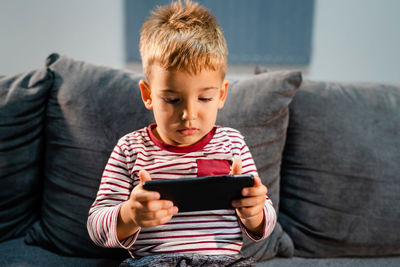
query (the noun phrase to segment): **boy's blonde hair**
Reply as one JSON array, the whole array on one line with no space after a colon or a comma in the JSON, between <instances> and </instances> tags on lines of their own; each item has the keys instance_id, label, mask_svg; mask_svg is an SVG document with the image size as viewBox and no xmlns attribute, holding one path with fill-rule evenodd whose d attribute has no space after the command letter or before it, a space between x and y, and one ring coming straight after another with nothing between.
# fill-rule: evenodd
<instances>
[{"instance_id":1,"label":"boy's blonde hair","mask_svg":"<svg viewBox=\"0 0 400 267\"><path fill-rule=\"evenodd\" d=\"M189 0L185 0L184 4L179 0L167 6L158 7L143 25L139 44L144 73L149 80L152 64L158 64L163 68L167 70L173 70L184 71L195 75L204 69L215 71L220 70L223 77L225 76L228 50L226 44L222 31L216 20L215 16L205 8Z\"/></svg>"}]
</instances>

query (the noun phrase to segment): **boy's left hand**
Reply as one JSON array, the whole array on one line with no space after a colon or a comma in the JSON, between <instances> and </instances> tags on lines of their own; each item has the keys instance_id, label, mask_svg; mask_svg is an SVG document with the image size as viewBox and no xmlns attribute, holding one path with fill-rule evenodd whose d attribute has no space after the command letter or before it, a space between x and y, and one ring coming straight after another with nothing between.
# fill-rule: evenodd
<instances>
[{"instance_id":1,"label":"boy's left hand","mask_svg":"<svg viewBox=\"0 0 400 267\"><path fill-rule=\"evenodd\" d=\"M266 186L262 184L261 180L258 176L254 176L254 185L251 187L247 187L242 189L242 194L244 198L237 200L232 201L232 205L236 210L238 216L247 229L251 232L257 235L263 235L264 229L264 215L263 211L266 198L267 191L268 191ZM232 167L232 174L242 174L242 163L240 158L236 158L233 162Z\"/></svg>"}]
</instances>

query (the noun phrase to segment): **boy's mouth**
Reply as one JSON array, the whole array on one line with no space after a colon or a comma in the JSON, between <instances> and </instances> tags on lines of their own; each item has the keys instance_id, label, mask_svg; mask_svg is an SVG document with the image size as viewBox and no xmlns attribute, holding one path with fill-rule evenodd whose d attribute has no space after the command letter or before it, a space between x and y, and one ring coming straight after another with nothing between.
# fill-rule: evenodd
<instances>
[{"instance_id":1,"label":"boy's mouth","mask_svg":"<svg viewBox=\"0 0 400 267\"><path fill-rule=\"evenodd\" d=\"M198 129L196 128L184 128L179 130L178 130L181 134L186 136L195 134L196 132L197 134Z\"/></svg>"}]
</instances>

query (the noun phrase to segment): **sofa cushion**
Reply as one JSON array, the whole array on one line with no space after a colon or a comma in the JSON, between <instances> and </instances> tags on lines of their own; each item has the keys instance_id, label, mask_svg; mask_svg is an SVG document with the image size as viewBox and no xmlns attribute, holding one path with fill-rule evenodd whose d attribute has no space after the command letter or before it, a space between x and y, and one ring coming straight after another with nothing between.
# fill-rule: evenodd
<instances>
[{"instance_id":1,"label":"sofa cushion","mask_svg":"<svg viewBox=\"0 0 400 267\"><path fill-rule=\"evenodd\" d=\"M279 203L280 169L283 149L285 143L289 114L289 110L288 106L299 87L302 81L301 73L289 71L275 71L277 72L264 73L254 76L248 79L240 80L231 82L226 102L224 107L220 112L219 117L217 122L239 130L243 135L255 161L262 182L268 187L268 194L272 201L277 212L278 212ZM267 239L262 242L253 242L245 236L242 252L246 255L251 255L258 260L263 260L271 258L277 255L289 257L293 255L293 243L278 223L273 232Z\"/></svg>"},{"instance_id":2,"label":"sofa cushion","mask_svg":"<svg viewBox=\"0 0 400 267\"><path fill-rule=\"evenodd\" d=\"M24 238L22 237L0 243L0 266L23 266L27 267L42 266L85 267L89 266L92 267L116 267L120 265L121 260L102 258L94 258L74 257L62 256L37 246L31 246L24 243Z\"/></svg>"},{"instance_id":3,"label":"sofa cushion","mask_svg":"<svg viewBox=\"0 0 400 267\"><path fill-rule=\"evenodd\" d=\"M400 251L400 178L400 87L369 83L341 83L305 81L290 106L290 119L282 169L280 213L279 221L292 238L295 245L295 255L309 257L370 256L399 255Z\"/></svg>"},{"instance_id":4,"label":"sofa cushion","mask_svg":"<svg viewBox=\"0 0 400 267\"><path fill-rule=\"evenodd\" d=\"M368 257L354 257L332 258L305 258L301 257L285 258L280 258L278 257L271 260L258 263L255 267L310 267L358 267L396 267L400 266L400 257Z\"/></svg>"},{"instance_id":5,"label":"sofa cushion","mask_svg":"<svg viewBox=\"0 0 400 267\"><path fill-rule=\"evenodd\" d=\"M38 217L40 206L41 185L43 180L43 126L48 93L53 81L51 73L44 68L37 70L12 76L5 76L0 79L0 194L0 242L5 240L23 235L27 229Z\"/></svg>"},{"instance_id":6,"label":"sofa cushion","mask_svg":"<svg viewBox=\"0 0 400 267\"><path fill-rule=\"evenodd\" d=\"M96 196L103 170L110 154L118 139L127 133L145 126L154 121L152 113L145 109L140 96L138 82L142 75L95 65L55 54L49 57L47 65L54 74L54 85L51 91L46 116L46 168L41 221L34 226L26 238L27 242L41 245L67 255L111 256L115 254L96 247L90 239L86 229L88 211ZM270 186L270 195L277 205L279 197L279 166L287 122L288 104L301 82L301 73L289 72L278 72L255 76L246 81L232 83L226 106L222 111L219 122L236 128L249 136L247 141L254 151L255 162L259 165L264 182ZM279 250L287 256L294 250L289 236L285 236L279 225L269 239L255 247L244 245L245 253L257 253L259 258L273 257ZM265 137L257 137L260 133ZM263 118L256 121L256 117Z\"/></svg>"},{"instance_id":7,"label":"sofa cushion","mask_svg":"<svg viewBox=\"0 0 400 267\"><path fill-rule=\"evenodd\" d=\"M37 244L52 250L66 255L123 258L129 256L124 250L99 248L90 240L86 225L89 208L95 199L104 167L113 148L120 137L137 128L145 127L151 119L151 115L141 103L138 82L141 76L131 73L106 67L94 65L55 54L48 56L47 67L54 73L54 83L50 93L46 114L46 148L45 171L41 220L35 224L26 237L26 241L31 244Z\"/></svg>"}]
</instances>

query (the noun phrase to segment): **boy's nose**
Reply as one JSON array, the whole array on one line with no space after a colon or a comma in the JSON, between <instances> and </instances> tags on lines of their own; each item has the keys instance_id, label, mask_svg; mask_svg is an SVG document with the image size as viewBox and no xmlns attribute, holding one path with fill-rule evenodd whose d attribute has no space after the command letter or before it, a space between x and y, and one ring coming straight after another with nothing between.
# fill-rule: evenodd
<instances>
[{"instance_id":1,"label":"boy's nose","mask_svg":"<svg viewBox=\"0 0 400 267\"><path fill-rule=\"evenodd\" d=\"M182 119L185 120L192 120L196 119L196 108L194 103L186 103L186 104L183 110Z\"/></svg>"}]
</instances>

